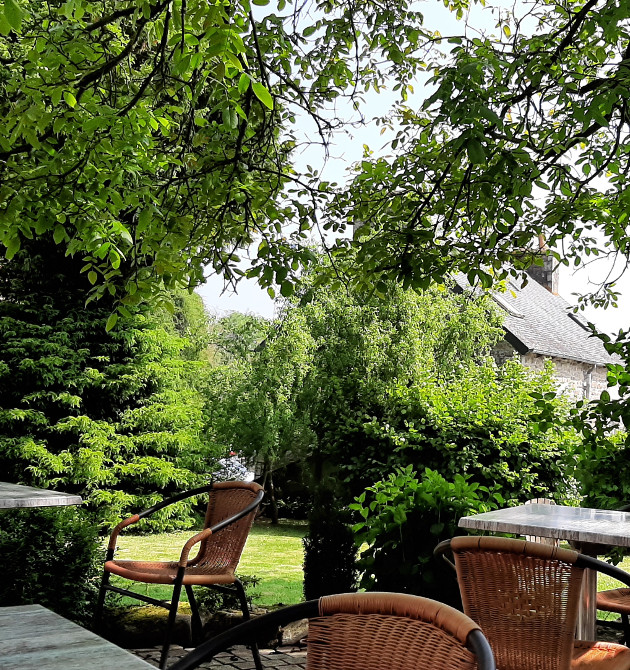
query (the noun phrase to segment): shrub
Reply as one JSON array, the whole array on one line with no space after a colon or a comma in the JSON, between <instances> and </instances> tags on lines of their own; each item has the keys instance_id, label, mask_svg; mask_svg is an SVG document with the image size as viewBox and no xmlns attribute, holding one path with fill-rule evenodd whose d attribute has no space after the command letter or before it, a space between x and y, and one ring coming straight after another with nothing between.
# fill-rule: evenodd
<instances>
[{"instance_id":1,"label":"shrub","mask_svg":"<svg viewBox=\"0 0 630 670\"><path fill-rule=\"evenodd\" d=\"M213 613L222 609L240 609L241 607L237 596L230 593L223 593L207 587L194 587L194 595L200 610L207 613ZM252 600L256 595L253 591L260 582L260 578L255 576L237 575L243 585L248 603L251 608Z\"/></svg>"},{"instance_id":2,"label":"shrub","mask_svg":"<svg viewBox=\"0 0 630 670\"><path fill-rule=\"evenodd\" d=\"M304 595L306 600L318 598L324 595L353 591L356 587L357 570L356 565L357 552L352 531L348 523L348 511L340 510L331 500L314 505L309 517L309 526L308 533L303 540L305 552L304 565Z\"/></svg>"},{"instance_id":3,"label":"shrub","mask_svg":"<svg viewBox=\"0 0 630 670\"><path fill-rule=\"evenodd\" d=\"M455 379L439 379L427 374L412 385L399 384L389 391L386 407L372 414L370 408L347 417L340 427L345 446L338 453L339 473L355 496L368 484L381 478L381 473L409 465L435 470L450 481L457 473L466 473L482 486L495 487L506 500L524 501L530 498L548 495L567 497L575 486L566 467L577 444L577 433L566 422L567 410L566 401L556 396L551 365L538 374L528 370L515 360L509 360L499 369L489 360L484 363L468 367L466 373ZM545 395L554 397L545 401L548 410L546 430L539 428L537 400Z\"/></svg>"},{"instance_id":4,"label":"shrub","mask_svg":"<svg viewBox=\"0 0 630 670\"><path fill-rule=\"evenodd\" d=\"M459 534L457 523L460 517L489 510L504 502L500 494L490 492L487 488L471 482L467 476L457 475L449 482L437 472L427 469L419 480L410 465L396 470L386 478L367 488L350 507L361 520L353 526L356 545L362 548L358 565L361 572L360 587L369 590L405 592L432 598L455 605L459 605L459 594L454 574L443 561L433 558L433 550L439 542Z\"/></svg>"},{"instance_id":5,"label":"shrub","mask_svg":"<svg viewBox=\"0 0 630 670\"><path fill-rule=\"evenodd\" d=\"M49 608L61 615L80 623L87 623L93 615L104 557L104 551L98 538L96 525L90 523L84 510L69 508L48 508L28 510L3 511L0 529L0 555L5 557L2 580L0 580L0 606L7 606L37 603Z\"/></svg>"},{"instance_id":6,"label":"shrub","mask_svg":"<svg viewBox=\"0 0 630 670\"><path fill-rule=\"evenodd\" d=\"M121 319L110 333L105 328L112 306L108 299L85 304L89 281L79 272L82 261L66 257L53 242L32 242L7 264L0 264L0 416L0 469L7 480L38 486L57 488L82 495L95 519L108 527L128 514L150 506L172 494L205 482L218 452L208 440L203 397L195 386L203 375L203 362L182 359L187 341L175 334L176 326L161 327L158 317L130 306L128 318ZM193 514L192 503L183 503L153 516L147 524L161 531L188 525Z\"/></svg>"}]
</instances>

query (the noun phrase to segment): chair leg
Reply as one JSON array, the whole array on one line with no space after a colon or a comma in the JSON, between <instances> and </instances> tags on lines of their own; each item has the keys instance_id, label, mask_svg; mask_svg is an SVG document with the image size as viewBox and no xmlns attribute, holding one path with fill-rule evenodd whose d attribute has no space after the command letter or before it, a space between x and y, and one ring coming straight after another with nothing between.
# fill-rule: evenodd
<instances>
[{"instance_id":1,"label":"chair leg","mask_svg":"<svg viewBox=\"0 0 630 670\"><path fill-rule=\"evenodd\" d=\"M168 657L171 639L175 623L181 591L181 581L176 581L174 585L173 591L167 624L167 627L161 654L159 666L160 670L164 670Z\"/></svg>"},{"instance_id":2,"label":"chair leg","mask_svg":"<svg viewBox=\"0 0 630 670\"><path fill-rule=\"evenodd\" d=\"M247 620L250 618L250 613L244 588L240 580L236 578L234 584L243 614L244 619ZM254 640L251 644L251 650L256 670L263 670L261 659L256 641Z\"/></svg>"},{"instance_id":3,"label":"chair leg","mask_svg":"<svg viewBox=\"0 0 630 670\"><path fill-rule=\"evenodd\" d=\"M98 596L93 621L93 629L96 633L99 631L102 621L102 617L107 589L109 583L110 573L104 570Z\"/></svg>"},{"instance_id":4,"label":"chair leg","mask_svg":"<svg viewBox=\"0 0 630 670\"><path fill-rule=\"evenodd\" d=\"M197 602L191 585L185 585L185 587L191 609L191 624L192 642L193 646L197 646L202 640L202 623Z\"/></svg>"},{"instance_id":5,"label":"chair leg","mask_svg":"<svg viewBox=\"0 0 630 670\"><path fill-rule=\"evenodd\" d=\"M626 646L630 646L630 625L629 618L627 614L621 614L622 625L623 629L623 642Z\"/></svg>"}]
</instances>

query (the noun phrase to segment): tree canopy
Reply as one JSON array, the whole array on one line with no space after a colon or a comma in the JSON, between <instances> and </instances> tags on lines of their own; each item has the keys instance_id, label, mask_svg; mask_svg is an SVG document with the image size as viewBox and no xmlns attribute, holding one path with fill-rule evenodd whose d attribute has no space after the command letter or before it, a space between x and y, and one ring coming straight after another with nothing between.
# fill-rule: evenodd
<instances>
[{"instance_id":1,"label":"tree canopy","mask_svg":"<svg viewBox=\"0 0 630 670\"><path fill-rule=\"evenodd\" d=\"M81 254L96 295L108 291L130 304L170 283L200 283L206 264L232 278L243 272L237 254L256 240L258 253L244 269L267 285L277 282L287 294L292 291L291 273L311 256L305 240L323 206L328 227L338 229L358 221L365 226L362 240L338 242L336 252L357 251L354 274L359 282L386 274L422 287L458 268L487 285L510 264L528 265L540 233L563 261L578 263L599 252L627 257L630 241L627 228L629 7L609 0L539 0L505 9L487 7L494 28L474 31L465 20L453 35L444 36L406 0L387 3L320 0L309 5L242 0L228 4L203 0L99 2L72 0L55 7L37 0L6 0L0 13L0 105L5 121L0 134L0 239L10 259L24 239L49 232L73 254ZM388 87L400 92L400 100L385 123L399 130L391 143L392 158L364 159L351 189L336 190L313 170L296 173L290 155L299 138L293 124L313 123L317 143L326 144L330 133L351 120L339 110L341 99L360 107L364 93ZM417 74L430 76L429 95L417 110L405 102ZM448 3L459 19L468 14L466 1ZM602 299L615 301L612 278Z\"/></svg>"},{"instance_id":2,"label":"tree canopy","mask_svg":"<svg viewBox=\"0 0 630 670\"><path fill-rule=\"evenodd\" d=\"M341 96L358 100L365 90L377 88L390 78L404 86L420 64L414 54L422 35L421 14L410 9L406 0L389 3L320 0L309 10L280 0L274 9L252 7L249 1L165 0L72 0L55 6L38 0L5 0L0 11L0 110L4 120L0 133L0 239L10 260L27 238L49 234L70 253L84 258L83 270L92 284L94 298L109 292L121 301L119 312L168 286L201 283L207 265L231 278L240 272L238 251L259 244L251 270L265 285L277 281L288 293L291 285L285 278L312 256L304 241L312 222L307 199L316 200L318 190L291 169L290 154L297 140L291 128L298 116L312 120L323 144L330 133L339 123L333 107Z\"/></svg>"},{"instance_id":3,"label":"tree canopy","mask_svg":"<svg viewBox=\"0 0 630 670\"><path fill-rule=\"evenodd\" d=\"M424 287L429 279L440 279L457 268L467 273L471 281L488 286L510 266L529 267L538 251L540 235L562 263L578 265L601 253L628 259L630 240L628 229L630 150L627 142L630 46L628 4L596 0L576 1L516 3L510 12L493 10L493 29L476 31L464 24L461 33L443 38L447 59L432 71L430 94L417 110L401 104L391 115L400 125L391 145L393 158L365 159L351 189L340 195L334 208L340 219L364 223L364 240L357 245L360 264ZM603 305L616 300L612 274L597 299Z\"/></svg>"}]
</instances>

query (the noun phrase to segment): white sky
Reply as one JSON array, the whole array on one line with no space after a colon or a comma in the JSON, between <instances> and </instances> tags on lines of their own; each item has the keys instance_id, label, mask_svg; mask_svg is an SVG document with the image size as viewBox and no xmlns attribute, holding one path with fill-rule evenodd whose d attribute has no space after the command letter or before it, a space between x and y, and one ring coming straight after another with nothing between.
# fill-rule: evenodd
<instances>
[{"instance_id":1,"label":"white sky","mask_svg":"<svg viewBox=\"0 0 630 670\"><path fill-rule=\"evenodd\" d=\"M274 304L265 291L259 288L255 282L243 280L239 284L237 293L230 291L223 292L223 280L213 276L207 283L198 289L208 309L219 314L235 311L248 312L271 318L274 313ZM365 143L378 155L384 142L392 138L387 135L380 136L381 129L373 124L353 130L352 136L344 135L337 138L337 142L331 146L331 156L321 176L332 181L344 182L347 168L361 159ZM592 291L596 282L601 281L606 277L609 267L604 262L579 269L575 274L570 268L561 267L559 287L560 295L572 305L578 303L574 293L580 294ZM630 328L630 275L625 275L618 285L622 296L619 302L619 307L606 310L590 308L581 313L588 320L594 322L601 331L611 333L623 328ZM438 0L430 0L422 4L426 26L439 29L443 36L462 32L464 28ZM373 95L366 101L365 114L371 118L386 113L392 97L385 93L379 96ZM496 17L475 4L468 24L477 24L489 32L495 32ZM309 164L322 170L322 158L317 149L307 150L296 156L296 166ZM424 100L428 93L420 82L416 85L415 96L418 101ZM313 131L305 126L302 130L306 137ZM414 106L415 102L409 101L410 106Z\"/></svg>"}]
</instances>

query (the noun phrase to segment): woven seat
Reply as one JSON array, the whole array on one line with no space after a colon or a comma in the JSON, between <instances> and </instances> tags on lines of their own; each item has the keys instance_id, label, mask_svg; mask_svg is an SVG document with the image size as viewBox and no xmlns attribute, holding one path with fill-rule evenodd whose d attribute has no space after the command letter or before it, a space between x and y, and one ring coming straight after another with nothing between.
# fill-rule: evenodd
<instances>
[{"instance_id":1,"label":"woven seat","mask_svg":"<svg viewBox=\"0 0 630 670\"><path fill-rule=\"evenodd\" d=\"M437 546L436 553L443 554L450 549L454 556L464 611L482 627L492 647L500 670L630 670L630 649L619 644L575 641L575 633L584 568L600 570L630 585L630 575L609 564L573 551L525 541L494 537L456 537Z\"/></svg>"},{"instance_id":2,"label":"woven seat","mask_svg":"<svg viewBox=\"0 0 630 670\"><path fill-rule=\"evenodd\" d=\"M160 668L165 668L182 586L186 589L192 613L193 634L198 638L201 632L201 621L192 586L205 586L237 595L245 618L249 618L249 609L242 584L234 574L256 513L263 496L262 487L256 483L236 482L222 482L185 492L126 519L117 525L110 538L95 618L95 629L99 628L106 592L113 591L165 608L170 612L160 662ZM209 497L203 530L192 537L185 543L178 562L119 560L113 559L119 533L126 527L177 501L207 492ZM133 581L173 585L173 595L170 603L114 586L109 583L111 573ZM257 668L261 667L257 648L253 647L254 660ZM198 550L190 559L191 551L198 544Z\"/></svg>"},{"instance_id":3,"label":"woven seat","mask_svg":"<svg viewBox=\"0 0 630 670\"><path fill-rule=\"evenodd\" d=\"M242 624L204 643L172 666L171 670L191 670L208 661L218 652L234 644L254 643L261 634L271 635L279 627L296 620L309 618L307 645L307 670L494 670L495 666L492 651L478 625L462 613L442 603L412 595L388 593L353 593L327 596L272 612Z\"/></svg>"},{"instance_id":4,"label":"woven seat","mask_svg":"<svg viewBox=\"0 0 630 670\"><path fill-rule=\"evenodd\" d=\"M630 623L629 619L630 613L630 588L618 588L610 590L598 592L596 599L596 605L598 610L607 611L619 614L622 622L624 641L626 645L630 645Z\"/></svg>"}]
</instances>

